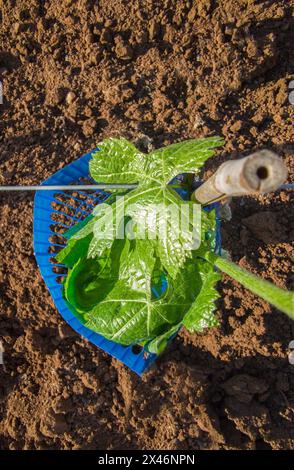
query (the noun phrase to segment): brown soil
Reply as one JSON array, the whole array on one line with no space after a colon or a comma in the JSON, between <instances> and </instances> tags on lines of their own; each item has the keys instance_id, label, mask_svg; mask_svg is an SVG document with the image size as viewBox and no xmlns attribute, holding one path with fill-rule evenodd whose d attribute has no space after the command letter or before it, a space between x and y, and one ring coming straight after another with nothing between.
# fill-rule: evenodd
<instances>
[{"instance_id":1,"label":"brown soil","mask_svg":"<svg viewBox=\"0 0 294 470\"><path fill-rule=\"evenodd\" d=\"M77 0L5 0L2 11L0 70L4 87L4 104L0 105L1 125L0 152L0 184L36 184L93 147L102 138L116 135L125 136L147 150L187 138L219 134L224 136L227 144L206 167L208 176L223 160L264 147L277 151L284 159L289 169L293 155L293 107L288 100L288 84L293 75L293 54L294 32L291 8L293 1L218 0L179 1L173 0ZM221 297L217 306L221 327L196 336L183 332L142 379L71 331L55 309L36 266L32 248L32 195L1 195L1 222L0 325L6 367L0 366L0 445L2 449L278 449L294 448L294 367L288 363L288 343L294 339L294 325L284 315L225 276L219 287ZM236 199L233 204L233 220L223 225L223 245L240 264L281 286L291 287L291 245L294 223L289 191L283 191L264 197Z\"/></svg>"}]
</instances>

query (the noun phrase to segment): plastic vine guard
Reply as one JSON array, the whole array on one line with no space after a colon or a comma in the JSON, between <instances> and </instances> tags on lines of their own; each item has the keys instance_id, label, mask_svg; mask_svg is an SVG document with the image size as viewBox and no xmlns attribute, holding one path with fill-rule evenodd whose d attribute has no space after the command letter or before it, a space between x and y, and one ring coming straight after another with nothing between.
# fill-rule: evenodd
<instances>
[{"instance_id":1,"label":"plastic vine guard","mask_svg":"<svg viewBox=\"0 0 294 470\"><path fill-rule=\"evenodd\" d=\"M66 322L79 334L95 345L123 363L140 376L156 358L156 354L149 353L133 345L126 347L111 341L85 327L73 314L62 294L62 285L59 281L61 274L56 272L56 268L61 268L65 266L52 261L56 247L62 248L65 244L58 242L58 228L62 227L66 230L92 212L94 206L106 200L109 194L101 190L88 193L79 190L79 195L85 196L83 200L74 196L74 192L69 193L62 191L50 191L37 191L35 196L34 205L33 224L34 252L41 274L59 312ZM99 149L95 149L58 171L41 184L44 185L60 185L77 184L82 178L93 181L89 174L89 163L92 153ZM220 223L217 215L217 225L216 250L220 250Z\"/></svg>"}]
</instances>

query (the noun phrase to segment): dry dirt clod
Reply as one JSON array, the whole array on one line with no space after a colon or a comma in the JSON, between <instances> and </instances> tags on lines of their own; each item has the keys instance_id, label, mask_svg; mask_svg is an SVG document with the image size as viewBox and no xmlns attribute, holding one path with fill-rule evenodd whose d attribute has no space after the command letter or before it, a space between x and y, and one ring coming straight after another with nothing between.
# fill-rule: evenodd
<instances>
[{"instance_id":1,"label":"dry dirt clod","mask_svg":"<svg viewBox=\"0 0 294 470\"><path fill-rule=\"evenodd\" d=\"M224 390L225 390L228 395L234 396L242 402L247 403L251 402L252 399L255 394L262 394L267 391L269 387L267 383L262 379L258 378L245 374L240 374L234 376L221 385Z\"/></svg>"},{"instance_id":2,"label":"dry dirt clod","mask_svg":"<svg viewBox=\"0 0 294 470\"><path fill-rule=\"evenodd\" d=\"M93 135L94 132L96 127L96 119L94 118L90 118L86 120L85 120L82 125L82 129L85 136L88 137L92 135Z\"/></svg>"},{"instance_id":3,"label":"dry dirt clod","mask_svg":"<svg viewBox=\"0 0 294 470\"><path fill-rule=\"evenodd\" d=\"M156 20L152 20L149 26L148 32L149 30L149 36L150 40L154 40L157 36L159 33L160 29L160 25Z\"/></svg>"},{"instance_id":4,"label":"dry dirt clod","mask_svg":"<svg viewBox=\"0 0 294 470\"><path fill-rule=\"evenodd\" d=\"M112 33L110 29L104 28L101 33L100 40L101 44L108 44L112 42Z\"/></svg>"},{"instance_id":5,"label":"dry dirt clod","mask_svg":"<svg viewBox=\"0 0 294 470\"><path fill-rule=\"evenodd\" d=\"M66 98L66 102L69 106L70 105L76 100L76 94L73 92L71 91L67 93Z\"/></svg>"},{"instance_id":6,"label":"dry dirt clod","mask_svg":"<svg viewBox=\"0 0 294 470\"><path fill-rule=\"evenodd\" d=\"M287 237L285 228L274 212L267 211L263 211L252 215L244 219L242 219L242 223L246 226L255 237L267 244L273 243L277 243L280 241L284 241Z\"/></svg>"},{"instance_id":7,"label":"dry dirt clod","mask_svg":"<svg viewBox=\"0 0 294 470\"><path fill-rule=\"evenodd\" d=\"M124 42L118 42L116 46L115 50L117 57L123 60L130 60L133 56L133 50L131 46L123 43Z\"/></svg>"},{"instance_id":8,"label":"dry dirt clod","mask_svg":"<svg viewBox=\"0 0 294 470\"><path fill-rule=\"evenodd\" d=\"M70 326L65 323L63 323L58 325L58 333L61 339L64 339L76 336L77 334Z\"/></svg>"},{"instance_id":9,"label":"dry dirt clod","mask_svg":"<svg viewBox=\"0 0 294 470\"><path fill-rule=\"evenodd\" d=\"M63 414L56 414L52 412L52 413L43 418L42 422L41 420L40 430L43 435L51 438L55 436L56 435L62 435L66 432L68 431L69 427L68 422L67 424L66 419Z\"/></svg>"}]
</instances>

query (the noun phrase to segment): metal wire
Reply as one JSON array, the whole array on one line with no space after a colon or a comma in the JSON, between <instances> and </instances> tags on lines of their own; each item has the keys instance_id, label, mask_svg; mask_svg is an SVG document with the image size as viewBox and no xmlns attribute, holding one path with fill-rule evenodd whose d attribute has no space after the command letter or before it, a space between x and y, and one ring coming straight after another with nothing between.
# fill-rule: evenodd
<instances>
[{"instance_id":1,"label":"metal wire","mask_svg":"<svg viewBox=\"0 0 294 470\"><path fill-rule=\"evenodd\" d=\"M105 190L128 189L134 189L139 185L133 184L94 184L92 185L36 185L26 186L22 185L10 186L0 186L0 191L56 191L61 190L63 191L68 190L72 191L83 190Z\"/></svg>"}]
</instances>

